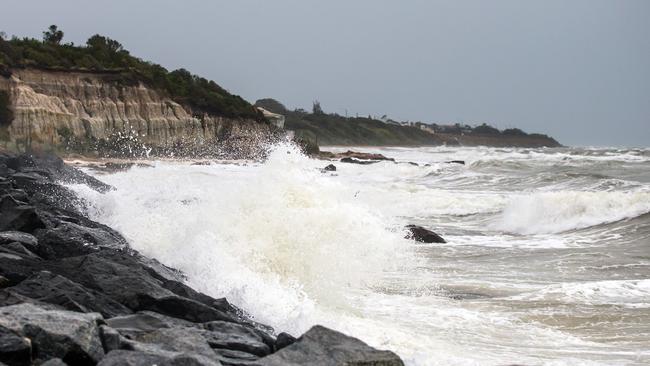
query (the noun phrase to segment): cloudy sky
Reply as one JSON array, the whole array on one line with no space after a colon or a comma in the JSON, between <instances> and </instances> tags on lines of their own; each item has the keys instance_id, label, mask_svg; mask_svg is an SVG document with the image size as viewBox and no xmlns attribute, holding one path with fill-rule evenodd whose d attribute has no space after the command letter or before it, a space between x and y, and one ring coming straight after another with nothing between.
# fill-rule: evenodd
<instances>
[{"instance_id":1,"label":"cloudy sky","mask_svg":"<svg viewBox=\"0 0 650 366\"><path fill-rule=\"evenodd\" d=\"M310 108L313 100L319 100L326 112L381 116L385 114L395 119L431 122L490 123L502 128L511 127L551 134L567 145L650 146L650 0L438 0L385 1L381 0L262 0L212 1L114 0L110 1L70 0L48 1L22 0L4 2L0 16L0 29L11 35L38 37L49 24L57 24L65 33L65 40L81 44L95 32L118 40L133 54L172 69L182 67L213 80L252 102L259 98L274 97L291 108Z\"/></svg>"}]
</instances>

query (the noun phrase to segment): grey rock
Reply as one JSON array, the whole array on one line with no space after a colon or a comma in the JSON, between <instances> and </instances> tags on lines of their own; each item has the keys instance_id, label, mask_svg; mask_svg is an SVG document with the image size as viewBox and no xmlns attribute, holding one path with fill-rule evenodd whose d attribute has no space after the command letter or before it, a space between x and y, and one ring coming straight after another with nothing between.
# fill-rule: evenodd
<instances>
[{"instance_id":1,"label":"grey rock","mask_svg":"<svg viewBox=\"0 0 650 366\"><path fill-rule=\"evenodd\" d=\"M30 232L36 229L45 227L44 224L36 213L35 207L29 205L24 202L16 200L15 198L9 195L0 196L0 231L9 231L13 230Z\"/></svg>"},{"instance_id":2,"label":"grey rock","mask_svg":"<svg viewBox=\"0 0 650 366\"><path fill-rule=\"evenodd\" d=\"M266 343L263 334L259 330L235 323L219 321L215 321L204 324L205 329L210 331L203 334L212 348L223 348L241 351L260 356L264 356L270 354L272 349L273 342L270 338L271 346Z\"/></svg>"},{"instance_id":3,"label":"grey rock","mask_svg":"<svg viewBox=\"0 0 650 366\"><path fill-rule=\"evenodd\" d=\"M169 328L168 323L152 315L144 313L134 314L116 317L106 320L106 323L111 327L117 329L126 329L147 332L156 330L162 328Z\"/></svg>"},{"instance_id":4,"label":"grey rock","mask_svg":"<svg viewBox=\"0 0 650 366\"><path fill-rule=\"evenodd\" d=\"M99 331L100 336L104 350L107 353L113 350L123 349L125 343L122 337L118 331L106 325L101 325Z\"/></svg>"},{"instance_id":5,"label":"grey rock","mask_svg":"<svg viewBox=\"0 0 650 366\"><path fill-rule=\"evenodd\" d=\"M42 271L9 289L13 292L42 302L58 305L68 310L82 312L97 312L101 314L105 317L112 317L132 313L129 309L101 293L86 288L62 276L46 271Z\"/></svg>"},{"instance_id":6,"label":"grey rock","mask_svg":"<svg viewBox=\"0 0 650 366\"><path fill-rule=\"evenodd\" d=\"M28 233L17 231L5 231L0 233L0 245L16 242L20 243L32 251L35 249L38 244L37 238L32 235Z\"/></svg>"},{"instance_id":7,"label":"grey rock","mask_svg":"<svg viewBox=\"0 0 650 366\"><path fill-rule=\"evenodd\" d=\"M155 365L160 366L217 366L221 365L218 361L209 359L199 355L172 353L167 353L163 354L152 352L134 351L120 350L116 350L108 353L97 366L151 366Z\"/></svg>"},{"instance_id":8,"label":"grey rock","mask_svg":"<svg viewBox=\"0 0 650 366\"><path fill-rule=\"evenodd\" d=\"M290 345L296 342L297 339L288 333L283 332L279 334L278 335L276 341L274 345L274 349L277 351Z\"/></svg>"},{"instance_id":9,"label":"grey rock","mask_svg":"<svg viewBox=\"0 0 650 366\"><path fill-rule=\"evenodd\" d=\"M216 355L202 334L203 330L192 328L162 328L151 332L139 334L135 336L131 345L135 350L142 351L154 351L159 348L164 351L200 355L210 359L216 359ZM149 345L142 348L142 344Z\"/></svg>"},{"instance_id":10,"label":"grey rock","mask_svg":"<svg viewBox=\"0 0 650 366\"><path fill-rule=\"evenodd\" d=\"M32 349L30 340L21 336L7 328L0 326L0 361L10 366L29 365L31 362L31 357Z\"/></svg>"},{"instance_id":11,"label":"grey rock","mask_svg":"<svg viewBox=\"0 0 650 366\"><path fill-rule=\"evenodd\" d=\"M217 355L217 359L224 365L229 366L241 366L252 365L250 364L260 358L258 356L244 352L240 351L224 349L215 349L214 350Z\"/></svg>"},{"instance_id":12,"label":"grey rock","mask_svg":"<svg viewBox=\"0 0 650 366\"><path fill-rule=\"evenodd\" d=\"M254 365L273 366L311 365L334 366L403 366L401 359L391 351L376 350L359 340L345 335L339 332L320 326L314 326L293 344L282 349L275 353L260 359Z\"/></svg>"},{"instance_id":13,"label":"grey rock","mask_svg":"<svg viewBox=\"0 0 650 366\"><path fill-rule=\"evenodd\" d=\"M0 308L0 325L24 337L30 338L35 351L34 358L47 359L55 357L61 358L68 363L80 365L94 365L103 357L104 353L99 336L98 323L102 321L101 315L95 313L85 314L67 311L48 310L32 304L25 303Z\"/></svg>"},{"instance_id":14,"label":"grey rock","mask_svg":"<svg viewBox=\"0 0 650 366\"><path fill-rule=\"evenodd\" d=\"M22 258L28 258L36 260L41 260L38 256L28 249L22 244L18 242L14 242L6 244L0 246L0 252L17 255Z\"/></svg>"},{"instance_id":15,"label":"grey rock","mask_svg":"<svg viewBox=\"0 0 650 366\"><path fill-rule=\"evenodd\" d=\"M66 366L68 365L59 358L52 358L54 359L50 359L41 364L40 366Z\"/></svg>"}]
</instances>

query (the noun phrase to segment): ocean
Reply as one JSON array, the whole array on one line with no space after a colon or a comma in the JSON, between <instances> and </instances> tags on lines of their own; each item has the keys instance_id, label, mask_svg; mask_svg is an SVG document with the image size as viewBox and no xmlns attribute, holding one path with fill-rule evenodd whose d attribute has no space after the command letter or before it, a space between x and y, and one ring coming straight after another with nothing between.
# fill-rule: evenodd
<instances>
[{"instance_id":1,"label":"ocean","mask_svg":"<svg viewBox=\"0 0 650 366\"><path fill-rule=\"evenodd\" d=\"M319 323L361 339L375 347L394 350L410 365L650 365L650 149L584 148L527 149L474 147L370 148L326 148L322 150L377 152L396 159L368 165L336 163L336 172L320 172L329 162L307 158L290 145L277 145L264 163L236 162L197 166L187 162L153 161L153 167L137 167L110 174L91 173L118 189L102 195L83 186L71 186L87 202L91 217L120 231L135 249L185 273L190 286L215 297L225 297L262 322L297 335ZM445 237L447 244L424 244L405 239L407 223L421 225ZM465 164L449 163L461 159Z\"/></svg>"}]
</instances>

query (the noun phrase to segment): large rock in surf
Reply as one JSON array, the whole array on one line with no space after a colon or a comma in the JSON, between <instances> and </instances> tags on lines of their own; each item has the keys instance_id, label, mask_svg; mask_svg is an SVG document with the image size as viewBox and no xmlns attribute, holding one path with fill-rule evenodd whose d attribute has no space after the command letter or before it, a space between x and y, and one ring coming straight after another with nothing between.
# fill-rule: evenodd
<instances>
[{"instance_id":1,"label":"large rock in surf","mask_svg":"<svg viewBox=\"0 0 650 366\"><path fill-rule=\"evenodd\" d=\"M432 231L416 225L407 225L406 228L409 231L405 238L414 240L419 242L426 243L446 243L446 241L439 235Z\"/></svg>"},{"instance_id":2,"label":"large rock in surf","mask_svg":"<svg viewBox=\"0 0 650 366\"><path fill-rule=\"evenodd\" d=\"M269 356L260 359L254 364L261 366L282 366L305 365L338 366L363 366L367 365L380 366L404 366L401 360L394 352L374 349L358 339L347 336L342 333L320 326L314 326L294 343Z\"/></svg>"},{"instance_id":3,"label":"large rock in surf","mask_svg":"<svg viewBox=\"0 0 650 366\"><path fill-rule=\"evenodd\" d=\"M349 157L345 157L340 159L340 162L357 164L362 165L367 165L376 163L379 161L364 160L360 160Z\"/></svg>"}]
</instances>

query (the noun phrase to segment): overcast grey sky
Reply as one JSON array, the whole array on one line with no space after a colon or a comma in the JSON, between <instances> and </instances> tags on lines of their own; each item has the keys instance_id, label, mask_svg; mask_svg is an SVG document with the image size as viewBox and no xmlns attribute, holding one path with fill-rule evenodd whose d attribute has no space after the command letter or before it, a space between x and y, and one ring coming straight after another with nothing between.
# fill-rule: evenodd
<instances>
[{"instance_id":1,"label":"overcast grey sky","mask_svg":"<svg viewBox=\"0 0 650 366\"><path fill-rule=\"evenodd\" d=\"M567 145L650 146L650 0L494 0L421 0L399 1L358 0L251 0L209 1L115 0L107 1L73 0L44 1L18 0L3 2L0 18L0 29L11 35L41 37L42 30L55 23L65 32L65 40L82 43L95 32L116 39L135 55L173 69L182 67L206 77L252 102L259 98L274 97L289 107L311 108L311 101L318 98L326 112L384 115L397 119L430 122L490 123L502 128L513 127L552 135Z\"/></svg>"}]
</instances>

